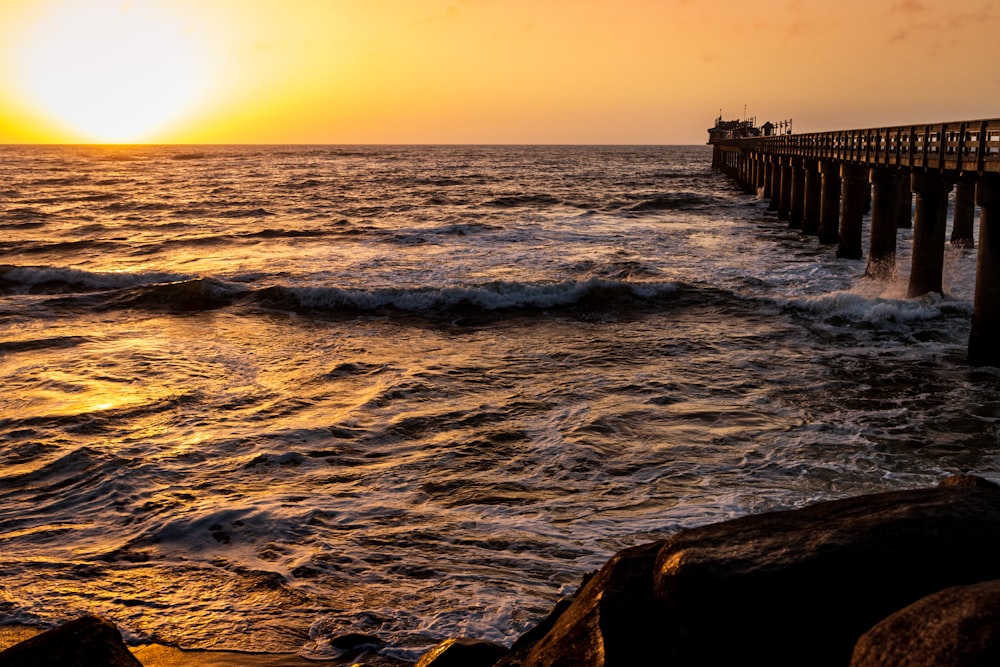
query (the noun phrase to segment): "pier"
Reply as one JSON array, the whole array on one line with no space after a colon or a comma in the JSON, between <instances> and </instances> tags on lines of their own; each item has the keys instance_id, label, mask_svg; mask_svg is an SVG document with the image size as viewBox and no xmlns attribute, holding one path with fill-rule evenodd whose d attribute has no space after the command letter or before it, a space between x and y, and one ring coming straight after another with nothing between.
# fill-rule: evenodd
<instances>
[{"instance_id":1,"label":"pier","mask_svg":"<svg viewBox=\"0 0 1000 667\"><path fill-rule=\"evenodd\" d=\"M798 134L765 134L745 121L720 122L710 131L714 168L734 178L745 190L763 196L781 220L826 244L836 245L837 257L863 260L862 222L867 210L872 211L866 275L874 279L890 279L896 272L896 229L913 226L913 238L908 297L917 297L930 292L942 293L945 243L978 248L976 280L968 359L971 365L1000 366L1000 119L983 120ZM953 190L952 235L946 239L950 196ZM973 239L975 208L980 210L979 238Z\"/></svg>"}]
</instances>

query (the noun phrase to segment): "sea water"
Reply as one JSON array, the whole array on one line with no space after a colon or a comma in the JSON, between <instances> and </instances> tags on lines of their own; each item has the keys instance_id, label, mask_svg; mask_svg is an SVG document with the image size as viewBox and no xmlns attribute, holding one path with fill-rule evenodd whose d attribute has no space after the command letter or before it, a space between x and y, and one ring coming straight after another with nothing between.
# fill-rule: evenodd
<instances>
[{"instance_id":1,"label":"sea water","mask_svg":"<svg viewBox=\"0 0 1000 667\"><path fill-rule=\"evenodd\" d=\"M836 259L831 249L801 236L711 168L708 147L286 146L164 147L6 146L0 154L0 622L50 625L92 611L113 619L131 641L160 641L187 647L295 652L320 659L338 654L330 639L351 631L385 641L384 655L411 660L444 637L469 636L510 643L616 551L690 526L852 494L928 485L958 471L1000 480L1000 372L965 364L975 271L975 250L946 248L945 294L905 299L911 232L900 229L896 280L864 279L864 262Z\"/></svg>"}]
</instances>

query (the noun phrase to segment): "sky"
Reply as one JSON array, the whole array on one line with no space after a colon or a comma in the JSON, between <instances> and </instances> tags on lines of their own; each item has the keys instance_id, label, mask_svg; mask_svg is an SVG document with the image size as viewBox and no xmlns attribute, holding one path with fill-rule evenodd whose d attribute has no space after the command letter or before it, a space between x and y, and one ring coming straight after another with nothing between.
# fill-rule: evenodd
<instances>
[{"instance_id":1,"label":"sky","mask_svg":"<svg viewBox=\"0 0 1000 667\"><path fill-rule=\"evenodd\" d=\"M1000 117L1000 3L991 0L449 0L0 0L0 143L194 143L703 144L716 117L791 121L795 133Z\"/></svg>"}]
</instances>

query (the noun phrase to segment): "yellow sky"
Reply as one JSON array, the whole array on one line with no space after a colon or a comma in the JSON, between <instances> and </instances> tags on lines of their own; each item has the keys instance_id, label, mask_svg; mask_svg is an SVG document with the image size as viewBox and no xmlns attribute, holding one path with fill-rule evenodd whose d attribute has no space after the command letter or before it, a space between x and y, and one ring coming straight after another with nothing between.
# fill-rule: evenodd
<instances>
[{"instance_id":1,"label":"yellow sky","mask_svg":"<svg viewBox=\"0 0 1000 667\"><path fill-rule=\"evenodd\" d=\"M753 114L760 120L793 118L795 132L1000 116L1000 6L993 0L549 0L1 0L0 15L0 143L106 141L221 143L704 143L706 129L720 110L728 119Z\"/></svg>"}]
</instances>

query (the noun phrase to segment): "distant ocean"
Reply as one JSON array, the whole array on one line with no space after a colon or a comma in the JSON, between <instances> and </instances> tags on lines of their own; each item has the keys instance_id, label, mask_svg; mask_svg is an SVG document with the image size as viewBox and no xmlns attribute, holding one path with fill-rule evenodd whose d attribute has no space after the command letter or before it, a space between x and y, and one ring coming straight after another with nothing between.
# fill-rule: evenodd
<instances>
[{"instance_id":1,"label":"distant ocean","mask_svg":"<svg viewBox=\"0 0 1000 667\"><path fill-rule=\"evenodd\" d=\"M932 484L948 473L969 472L1000 481L1000 370L965 365L976 251L947 248L944 297L904 298L911 233L900 231L899 282L878 284L862 277L865 263L845 260L792 230L711 168L708 147L191 147L5 147L0 155L0 622L49 625L91 610L118 622L131 642L156 640L191 647L298 652L314 658L337 655L329 640L347 632L366 632L385 642L383 654L411 660L442 638L463 635L510 643L616 550L708 522L846 495Z\"/></svg>"}]
</instances>

